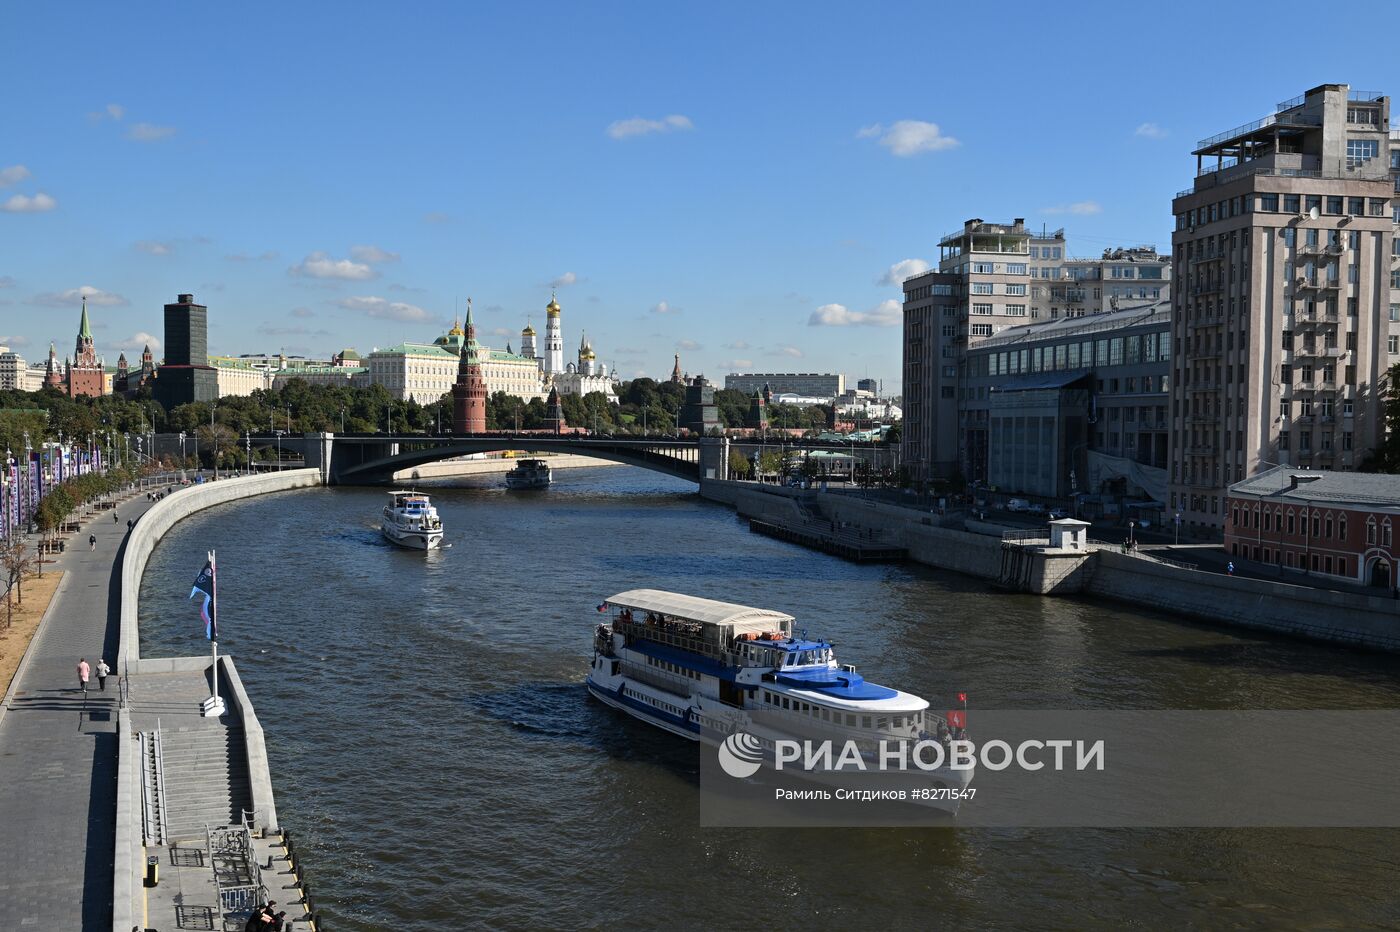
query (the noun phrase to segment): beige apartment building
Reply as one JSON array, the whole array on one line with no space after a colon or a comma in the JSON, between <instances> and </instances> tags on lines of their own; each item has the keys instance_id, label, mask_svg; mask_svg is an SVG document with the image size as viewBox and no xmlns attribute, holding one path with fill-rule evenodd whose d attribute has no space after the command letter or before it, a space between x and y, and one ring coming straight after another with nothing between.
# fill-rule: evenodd
<instances>
[{"instance_id":1,"label":"beige apartment building","mask_svg":"<svg viewBox=\"0 0 1400 932\"><path fill-rule=\"evenodd\" d=\"M1315 469L1355 469L1384 436L1383 376L1397 357L1400 309L1390 303L1396 283L1393 197L1399 184L1391 168L1400 165L1400 150L1391 151L1388 97L1329 83L1283 103L1268 116L1201 141L1195 151L1198 173L1192 188L1178 193L1173 202L1174 299L1170 508L1180 514L1185 527L1211 537L1223 531L1228 486L1279 464Z\"/></svg>"}]
</instances>

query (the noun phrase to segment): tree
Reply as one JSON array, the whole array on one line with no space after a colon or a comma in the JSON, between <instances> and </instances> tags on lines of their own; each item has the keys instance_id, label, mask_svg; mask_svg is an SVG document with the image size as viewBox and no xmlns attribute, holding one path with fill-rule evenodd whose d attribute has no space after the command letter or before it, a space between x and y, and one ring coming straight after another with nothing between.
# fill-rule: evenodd
<instances>
[{"instance_id":1,"label":"tree","mask_svg":"<svg viewBox=\"0 0 1400 932\"><path fill-rule=\"evenodd\" d=\"M37 563L37 556L29 550L27 543L20 535L14 534L0 546L0 564L5 571L7 583L7 601L6 628L12 623L13 604L17 602L22 605L22 582L27 575L31 575Z\"/></svg>"},{"instance_id":2,"label":"tree","mask_svg":"<svg viewBox=\"0 0 1400 932\"><path fill-rule=\"evenodd\" d=\"M747 478L751 470L752 465L748 458L741 452L736 449L731 449L729 456L729 472L732 477L739 478Z\"/></svg>"}]
</instances>

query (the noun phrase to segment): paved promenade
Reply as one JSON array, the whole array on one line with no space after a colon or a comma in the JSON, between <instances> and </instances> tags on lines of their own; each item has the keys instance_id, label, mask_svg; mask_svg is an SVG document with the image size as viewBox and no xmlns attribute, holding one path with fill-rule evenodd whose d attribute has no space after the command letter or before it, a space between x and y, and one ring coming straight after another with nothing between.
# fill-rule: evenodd
<instances>
[{"instance_id":1,"label":"paved promenade","mask_svg":"<svg viewBox=\"0 0 1400 932\"><path fill-rule=\"evenodd\" d=\"M119 573L116 568L126 533L126 522L149 508L143 492L118 505L119 523L112 522L111 511L100 511L71 538L66 553L48 565L66 573L15 684L12 702L0 722L0 905L6 928L50 930L111 930L111 918L116 782L118 682L114 672L104 693L98 690L95 672L86 699L77 687L76 665L82 656L95 668L100 656L115 666L119 632ZM97 536L96 552L88 552L88 534Z\"/></svg>"}]
</instances>

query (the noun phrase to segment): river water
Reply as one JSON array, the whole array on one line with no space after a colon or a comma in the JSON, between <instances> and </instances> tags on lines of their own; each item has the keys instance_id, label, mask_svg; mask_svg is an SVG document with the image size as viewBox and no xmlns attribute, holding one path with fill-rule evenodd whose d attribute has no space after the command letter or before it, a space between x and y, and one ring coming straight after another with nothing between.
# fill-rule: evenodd
<instances>
[{"instance_id":1,"label":"river water","mask_svg":"<svg viewBox=\"0 0 1400 932\"><path fill-rule=\"evenodd\" d=\"M730 509L699 501L692 485L631 468L560 470L548 492L507 493L496 476L433 492L452 548L426 556L390 548L377 535L383 491L343 488L285 493L213 508L178 524L155 549L142 586L143 656L189 655L207 650L197 612L185 597L208 548L219 550L222 649L234 655L266 732L280 817L296 835L317 904L336 929L743 928L1143 927L1390 926L1400 925L1396 833L1384 830L1243 830L701 829L698 820L696 747L601 706L583 691L595 605L612 592L645 585L787 610L873 679L923 695L940 708L960 689L975 708L1174 709L1390 708L1400 706L1400 681L1393 658L1206 627L1109 605L995 593L976 580L904 566L859 566L752 534Z\"/></svg>"}]
</instances>

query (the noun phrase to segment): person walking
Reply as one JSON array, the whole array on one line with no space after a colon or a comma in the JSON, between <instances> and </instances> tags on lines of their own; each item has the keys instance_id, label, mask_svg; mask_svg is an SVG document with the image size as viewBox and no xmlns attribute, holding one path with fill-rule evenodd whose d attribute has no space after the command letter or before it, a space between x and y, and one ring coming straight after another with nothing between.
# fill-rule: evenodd
<instances>
[{"instance_id":1,"label":"person walking","mask_svg":"<svg viewBox=\"0 0 1400 932\"><path fill-rule=\"evenodd\" d=\"M1232 560L1227 565L1227 575L1233 576L1235 571L1235 566Z\"/></svg>"},{"instance_id":2,"label":"person walking","mask_svg":"<svg viewBox=\"0 0 1400 932\"><path fill-rule=\"evenodd\" d=\"M127 524L127 529L129 533L134 527L134 519L128 519Z\"/></svg>"},{"instance_id":3,"label":"person walking","mask_svg":"<svg viewBox=\"0 0 1400 932\"><path fill-rule=\"evenodd\" d=\"M91 672L90 667L85 658L80 658L80 662L77 666L77 670L81 691L86 695Z\"/></svg>"},{"instance_id":4,"label":"person walking","mask_svg":"<svg viewBox=\"0 0 1400 932\"><path fill-rule=\"evenodd\" d=\"M99 691L105 691L105 683L106 679L111 672L110 667L106 664L105 660L100 658L96 669L96 673L99 683Z\"/></svg>"},{"instance_id":5,"label":"person walking","mask_svg":"<svg viewBox=\"0 0 1400 932\"><path fill-rule=\"evenodd\" d=\"M114 523L119 523L119 517L117 512L114 508L113 517Z\"/></svg>"},{"instance_id":6,"label":"person walking","mask_svg":"<svg viewBox=\"0 0 1400 932\"><path fill-rule=\"evenodd\" d=\"M90 551L95 551L95 546L96 540L95 535L90 534L89 541L90 547Z\"/></svg>"}]
</instances>

